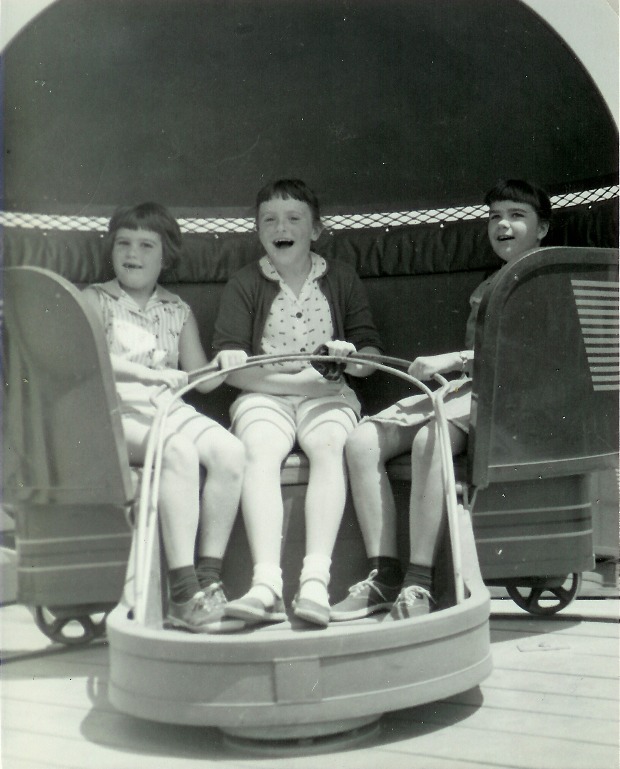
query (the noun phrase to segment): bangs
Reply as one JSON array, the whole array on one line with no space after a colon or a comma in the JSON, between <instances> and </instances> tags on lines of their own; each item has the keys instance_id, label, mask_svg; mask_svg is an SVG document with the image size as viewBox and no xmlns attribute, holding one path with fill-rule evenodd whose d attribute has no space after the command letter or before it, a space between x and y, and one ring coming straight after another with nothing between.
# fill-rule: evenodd
<instances>
[{"instance_id":1,"label":"bangs","mask_svg":"<svg viewBox=\"0 0 620 769\"><path fill-rule=\"evenodd\" d=\"M508 180L501 181L485 195L484 202L487 206L491 206L491 204L508 200L530 205L541 219L545 221L550 221L552 211L550 199L545 191L541 188L522 180Z\"/></svg>"},{"instance_id":2,"label":"bangs","mask_svg":"<svg viewBox=\"0 0 620 769\"><path fill-rule=\"evenodd\" d=\"M261 204L275 198L290 199L305 203L310 207L315 222L320 222L320 209L318 199L316 195L302 180L296 179L281 179L265 185L259 192L256 201L256 215Z\"/></svg>"},{"instance_id":3,"label":"bangs","mask_svg":"<svg viewBox=\"0 0 620 769\"><path fill-rule=\"evenodd\" d=\"M109 258L112 250L116 234L120 229L141 230L146 230L156 233L161 237L163 253L163 269L168 270L175 267L181 257L182 251L182 236L180 228L176 220L165 207L157 203L148 202L134 206L119 208L113 215L109 224L106 251Z\"/></svg>"}]
</instances>

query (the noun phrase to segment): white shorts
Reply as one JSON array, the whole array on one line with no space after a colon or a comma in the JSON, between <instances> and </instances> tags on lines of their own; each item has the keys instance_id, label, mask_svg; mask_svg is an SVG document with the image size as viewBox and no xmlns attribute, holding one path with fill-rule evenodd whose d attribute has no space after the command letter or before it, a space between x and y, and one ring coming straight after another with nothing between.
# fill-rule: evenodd
<instances>
[{"instance_id":1,"label":"white shorts","mask_svg":"<svg viewBox=\"0 0 620 769\"><path fill-rule=\"evenodd\" d=\"M375 415L365 417L362 421L370 421L406 427L420 426L434 419L434 410L429 397L423 393L400 400ZM469 429L471 409L471 379L463 378L451 382L449 391L444 398L445 413L447 421L454 424L466 433L469 433Z\"/></svg>"},{"instance_id":2,"label":"white shorts","mask_svg":"<svg viewBox=\"0 0 620 769\"><path fill-rule=\"evenodd\" d=\"M135 453L134 459L138 459L144 450L159 407L173 398L171 391L161 388L144 388L141 398L134 397L129 401L121 401L121 418L126 442L131 453ZM216 421L199 412L192 406L179 399L172 404L168 413L163 430L165 437L175 434L181 433L190 440L195 443L208 431L216 427L226 429Z\"/></svg>"},{"instance_id":3,"label":"white shorts","mask_svg":"<svg viewBox=\"0 0 620 769\"><path fill-rule=\"evenodd\" d=\"M321 424L338 421L349 433L354 429L358 422L361 410L359 401L352 388L346 387L338 394L319 397L288 395L277 395L257 393L243 393L235 400L230 409L232 430L237 437L242 437L243 432L251 425L257 422L266 421L278 427L288 439L292 450L298 436L302 438L310 430Z\"/></svg>"}]
</instances>

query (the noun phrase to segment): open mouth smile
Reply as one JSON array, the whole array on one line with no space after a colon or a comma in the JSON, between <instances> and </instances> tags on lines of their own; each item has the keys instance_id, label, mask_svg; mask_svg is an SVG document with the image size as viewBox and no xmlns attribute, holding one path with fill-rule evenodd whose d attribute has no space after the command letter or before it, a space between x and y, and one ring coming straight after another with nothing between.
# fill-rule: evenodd
<instances>
[{"instance_id":1,"label":"open mouth smile","mask_svg":"<svg viewBox=\"0 0 620 769\"><path fill-rule=\"evenodd\" d=\"M293 240L285 239L278 239L274 241L274 246L279 249L288 248L292 247L294 245L294 241Z\"/></svg>"}]
</instances>

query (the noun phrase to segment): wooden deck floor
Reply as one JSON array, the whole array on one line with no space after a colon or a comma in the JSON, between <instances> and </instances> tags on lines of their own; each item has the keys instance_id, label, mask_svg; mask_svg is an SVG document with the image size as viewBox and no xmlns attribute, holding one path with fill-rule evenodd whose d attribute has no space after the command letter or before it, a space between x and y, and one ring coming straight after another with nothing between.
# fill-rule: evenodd
<instances>
[{"instance_id":1,"label":"wooden deck floor","mask_svg":"<svg viewBox=\"0 0 620 769\"><path fill-rule=\"evenodd\" d=\"M491 625L494 673L479 687L442 701L385 715L371 733L355 745L299 746L288 754L265 747L257 754L229 744L217 730L156 724L121 715L111 705L107 697L108 663L106 642L99 641L86 648L59 648L49 643L36 627L27 608L13 604L0 608L0 625L2 633L2 769L178 769L189 767L308 769L542 769L619 769L619 603L617 597L579 599L561 614L549 619L532 618L510 601L494 598Z\"/></svg>"}]
</instances>

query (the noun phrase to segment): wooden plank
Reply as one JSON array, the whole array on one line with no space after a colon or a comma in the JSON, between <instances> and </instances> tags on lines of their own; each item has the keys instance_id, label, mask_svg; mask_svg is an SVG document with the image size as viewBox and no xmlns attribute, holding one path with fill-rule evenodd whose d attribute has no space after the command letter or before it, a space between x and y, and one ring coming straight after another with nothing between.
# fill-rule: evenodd
<instances>
[{"instance_id":1,"label":"wooden plank","mask_svg":"<svg viewBox=\"0 0 620 769\"><path fill-rule=\"evenodd\" d=\"M117 744L109 745L91 723L84 722L82 741L40 735L35 741L28 732L12 733L4 754L10 760L15 754L30 769L44 755L51 757L45 765L47 769L153 769L159 759L164 759L166 769L183 769L190 766L210 767L269 767L275 769L336 769L455 769L478 769L482 766L510 769L614 769L617 765L617 748L548 736L534 738L527 732L488 730L492 726L474 729L467 724L452 724L451 728L441 728L423 717L421 724L384 719L382 732L376 743L339 753L329 753L318 756L300 754L284 757L270 756L268 748L260 761L244 753L223 747L219 735L187 727L158 726L147 731L131 719L118 723ZM10 763L4 769L14 769Z\"/></svg>"},{"instance_id":2,"label":"wooden plank","mask_svg":"<svg viewBox=\"0 0 620 769\"><path fill-rule=\"evenodd\" d=\"M68 757L74 752L76 756L75 766L90 766L85 762L92 757L96 760L97 755L114 751L128 752L124 762L129 766L133 753L140 752L152 756L178 752L179 757L192 753L192 748L208 749L221 742L220 734L215 729L200 729L158 724L132 718L113 710L103 711L97 706L83 709L57 706L52 713L48 708L34 704L20 703L12 707L4 723L5 737L4 746L7 751L19 751L30 757L42 756L38 749L33 753L24 743L24 739L36 737L37 746L57 741L65 746L57 753L49 753L52 766L59 756L67 757L67 766L73 766ZM136 766L143 766L141 762L136 762ZM117 766L113 760L110 766ZM73 751L70 746L75 743Z\"/></svg>"},{"instance_id":3,"label":"wooden plank","mask_svg":"<svg viewBox=\"0 0 620 769\"><path fill-rule=\"evenodd\" d=\"M523 625L521 620L502 620L505 624L498 624L495 620L491 620L491 636L496 638L498 643L513 638L523 640L529 637L534 638L548 635L563 639L573 638L577 644L582 640L586 644L597 639L606 639L612 643L620 643L620 628L617 622L607 620L603 621L594 620L570 621L565 623L557 622Z\"/></svg>"},{"instance_id":4,"label":"wooden plank","mask_svg":"<svg viewBox=\"0 0 620 769\"><path fill-rule=\"evenodd\" d=\"M145 739L136 744L125 738L122 744L110 746L85 738L66 739L61 737L47 736L37 736L36 740L26 732L10 734L3 742L3 759L5 763L4 769L11 769L11 762L15 756L29 767L35 762L41 762L41 757L46 755L45 765L46 769L151 769L158 767L169 769L185 769L199 765L205 769L215 768L216 764L221 765L217 759L208 760L208 749L202 749L200 735L186 736L187 745L172 743L172 749L157 749L157 743L150 743ZM233 764L228 765L241 767L248 764Z\"/></svg>"},{"instance_id":5,"label":"wooden plank","mask_svg":"<svg viewBox=\"0 0 620 769\"><path fill-rule=\"evenodd\" d=\"M553 622L590 620L605 619L618 621L620 617L620 602L617 597L609 598L596 598L578 599L560 612L550 617L532 615L523 609L519 608L512 600L491 600L491 613L492 619L503 617L519 618L545 622Z\"/></svg>"},{"instance_id":6,"label":"wooden plank","mask_svg":"<svg viewBox=\"0 0 620 769\"><path fill-rule=\"evenodd\" d=\"M158 724L131 718L113 710L107 697L108 664L107 647L102 643L79 649L59 650L41 636L24 607L6 607L1 611L3 644L8 635L10 660L3 667L3 712L2 747L3 769L144 769L200 767L287 769L481 769L616 769L618 765L618 706L617 661L610 661L618 642L618 627L610 623L546 620L504 618L492 621L495 670L482 686L443 701L388 714L382 720L380 733L362 745L339 751L332 748L318 757L311 754L311 746L296 749L286 757L265 750L258 756L226 746L217 730ZM534 646L540 640L569 648L539 649ZM22 627L30 637L20 639ZM6 628L5 614L12 620Z\"/></svg>"},{"instance_id":7,"label":"wooden plank","mask_svg":"<svg viewBox=\"0 0 620 769\"><path fill-rule=\"evenodd\" d=\"M571 640L551 636L545 639L546 646L541 648L539 639L526 639L501 645L492 646L495 667L534 671L541 673L554 673L571 677L580 676L611 678L618 678L617 655L609 654L601 655L593 653L589 656L586 651L580 651Z\"/></svg>"},{"instance_id":8,"label":"wooden plank","mask_svg":"<svg viewBox=\"0 0 620 769\"><path fill-rule=\"evenodd\" d=\"M391 766L409 769L422 769L429 765L428 757L441 758L444 762L443 766L458 769L462 762L474 762L479 767L502 769L610 769L618 769L617 747L581 743L547 735L534 738L527 732L512 731L504 732L496 729L492 723L481 729L470 729L467 725L459 724L441 732L441 740L430 724L426 726L427 733L418 735L412 740L406 736L410 729L404 725L401 739L398 731L392 732L393 744L383 750L392 757L390 764L377 764L377 766ZM293 763L290 769L298 769Z\"/></svg>"},{"instance_id":9,"label":"wooden plank","mask_svg":"<svg viewBox=\"0 0 620 769\"><path fill-rule=\"evenodd\" d=\"M570 716L587 722L591 719L607 720L613 723L617 720L619 709L616 688L615 697L589 696L590 690L586 687L587 694L576 695L572 692L559 693L546 687L543 682L539 691L524 688L519 674L514 674L510 678L509 684L502 687L493 686L495 675L483 685L484 707L511 709L524 709L532 713L536 712L541 715L548 713L565 716ZM453 706L476 708L480 706L480 692L475 689L455 696L449 700Z\"/></svg>"},{"instance_id":10,"label":"wooden plank","mask_svg":"<svg viewBox=\"0 0 620 769\"><path fill-rule=\"evenodd\" d=\"M3 692L2 697L8 711L22 703L40 704L53 713L59 706L70 707L76 709L89 710L95 705L109 711L115 710L107 699L107 683L95 676L86 678L79 678L68 680L54 678L50 679L16 680L8 682L3 682L2 688ZM96 695L92 690L93 686L97 686Z\"/></svg>"},{"instance_id":11,"label":"wooden plank","mask_svg":"<svg viewBox=\"0 0 620 769\"><path fill-rule=\"evenodd\" d=\"M577 658L569 654L563 655L555 655L544 653L533 659L529 659L527 669L540 675L554 674L567 676L574 679L586 677L592 679L603 678L617 681L617 665L611 666L608 659L604 665L600 659ZM516 652L510 659L503 659L501 664L496 664L497 668L501 667L507 670L511 670L520 673L524 667L523 661L517 658L520 652Z\"/></svg>"},{"instance_id":12,"label":"wooden plank","mask_svg":"<svg viewBox=\"0 0 620 769\"><path fill-rule=\"evenodd\" d=\"M561 696L570 696L578 700L589 697L618 703L618 684L614 677L604 678L593 678L555 674L544 675L537 671L506 669L501 668L501 660L497 660L492 676L484 682L484 691L507 688L526 693L541 694L552 692Z\"/></svg>"},{"instance_id":13,"label":"wooden plank","mask_svg":"<svg viewBox=\"0 0 620 769\"><path fill-rule=\"evenodd\" d=\"M28 651L34 651L52 647L51 641L37 628L31 611L25 606L18 604L3 606L0 612L0 624L2 655L3 661L17 654L22 654Z\"/></svg>"},{"instance_id":14,"label":"wooden plank","mask_svg":"<svg viewBox=\"0 0 620 769\"><path fill-rule=\"evenodd\" d=\"M48 761L46 760L37 761L32 759L24 760L19 757L3 755L5 762L5 769L51 769Z\"/></svg>"},{"instance_id":15,"label":"wooden plank","mask_svg":"<svg viewBox=\"0 0 620 769\"><path fill-rule=\"evenodd\" d=\"M521 617L492 617L490 622L491 632L505 631L515 633L527 634L546 633L570 634L583 637L605 637L619 639L619 630L617 622L608 620L602 621L576 620L569 618L559 617L547 619L519 616ZM594 620L601 619L599 614Z\"/></svg>"},{"instance_id":16,"label":"wooden plank","mask_svg":"<svg viewBox=\"0 0 620 769\"><path fill-rule=\"evenodd\" d=\"M509 632L504 634L493 631L492 636L492 651L514 648L524 653L529 652L556 652L569 650L576 655L586 655L594 657L617 659L620 645L617 637L584 636L568 633L543 633L534 635L530 634L516 635Z\"/></svg>"},{"instance_id":17,"label":"wooden plank","mask_svg":"<svg viewBox=\"0 0 620 769\"><path fill-rule=\"evenodd\" d=\"M413 717L440 726L466 722L467 729L485 729L497 734L527 735L532 738L547 737L551 736L582 745L591 744L617 746L617 713L608 703L606 717L583 717L583 713L555 713L552 707L542 707L540 697L528 697L516 692L512 698L506 690L501 697L496 693L487 704L486 690L481 688L483 696L478 704L465 706L451 699L407 711L400 711L390 716L391 720L408 720Z\"/></svg>"},{"instance_id":18,"label":"wooden plank","mask_svg":"<svg viewBox=\"0 0 620 769\"><path fill-rule=\"evenodd\" d=\"M98 647L87 647L80 649L58 647L38 652L31 652L3 660L3 676L10 678L14 675L20 675L16 671L27 670L31 677L46 676L68 677L72 675L77 676L94 668L107 669L109 663L107 646L99 643Z\"/></svg>"}]
</instances>

